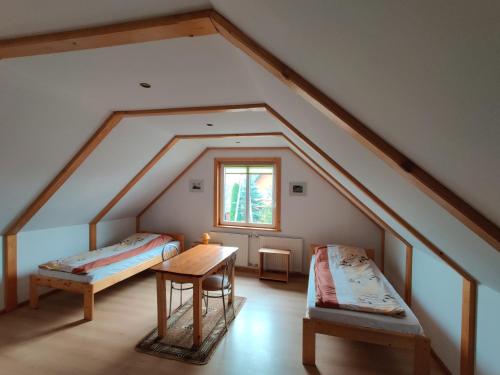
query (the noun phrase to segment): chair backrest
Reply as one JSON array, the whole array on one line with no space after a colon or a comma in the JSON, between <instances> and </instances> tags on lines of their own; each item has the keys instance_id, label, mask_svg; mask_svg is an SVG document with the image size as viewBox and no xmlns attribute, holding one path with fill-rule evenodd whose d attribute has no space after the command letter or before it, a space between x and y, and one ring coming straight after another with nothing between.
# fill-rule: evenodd
<instances>
[{"instance_id":1,"label":"chair backrest","mask_svg":"<svg viewBox=\"0 0 500 375\"><path fill-rule=\"evenodd\" d=\"M225 280L229 280L229 284L232 288L231 281L231 276L234 271L234 269L236 261L236 253L233 253L227 260L225 264L223 274L222 283L221 287L223 288L224 284L225 284Z\"/></svg>"},{"instance_id":2,"label":"chair backrest","mask_svg":"<svg viewBox=\"0 0 500 375\"><path fill-rule=\"evenodd\" d=\"M167 249L168 245L168 243L167 243L163 246L162 253L162 260L165 261L169 259L167 258L165 258L165 250ZM182 243L181 246L176 248L176 254L174 255L179 255L182 250Z\"/></svg>"}]
</instances>

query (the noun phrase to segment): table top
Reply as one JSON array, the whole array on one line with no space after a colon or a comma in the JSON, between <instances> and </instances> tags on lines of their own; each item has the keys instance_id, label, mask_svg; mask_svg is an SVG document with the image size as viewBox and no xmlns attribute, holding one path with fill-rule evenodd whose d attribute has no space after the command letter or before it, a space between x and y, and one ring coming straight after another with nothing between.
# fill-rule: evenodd
<instances>
[{"instance_id":1,"label":"table top","mask_svg":"<svg viewBox=\"0 0 500 375\"><path fill-rule=\"evenodd\" d=\"M275 254L290 255L291 251L291 250L280 249L262 248L258 250L260 252L258 253Z\"/></svg>"},{"instance_id":2,"label":"table top","mask_svg":"<svg viewBox=\"0 0 500 375\"><path fill-rule=\"evenodd\" d=\"M198 277L202 277L222 263L234 253L238 251L238 247L230 247L210 244L208 245L198 245L160 264L153 266L151 269L157 272Z\"/></svg>"}]
</instances>

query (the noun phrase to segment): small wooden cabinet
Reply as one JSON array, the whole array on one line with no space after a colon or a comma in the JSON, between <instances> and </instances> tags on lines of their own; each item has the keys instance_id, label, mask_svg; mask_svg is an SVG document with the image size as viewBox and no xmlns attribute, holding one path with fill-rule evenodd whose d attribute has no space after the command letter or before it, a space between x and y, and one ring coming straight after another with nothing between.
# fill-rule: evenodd
<instances>
[{"instance_id":1,"label":"small wooden cabinet","mask_svg":"<svg viewBox=\"0 0 500 375\"><path fill-rule=\"evenodd\" d=\"M261 279L288 282L289 276L290 266L290 262L291 250L266 248L262 248L258 250L260 259L259 264L259 278ZM278 256L285 258L286 270L282 272L265 271L264 268L265 254L270 254Z\"/></svg>"}]
</instances>

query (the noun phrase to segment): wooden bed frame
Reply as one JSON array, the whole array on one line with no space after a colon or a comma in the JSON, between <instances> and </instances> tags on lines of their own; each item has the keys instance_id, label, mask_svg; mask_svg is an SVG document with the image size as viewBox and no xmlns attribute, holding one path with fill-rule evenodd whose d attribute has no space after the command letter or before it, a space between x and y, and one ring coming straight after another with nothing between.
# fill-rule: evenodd
<instances>
[{"instance_id":1,"label":"wooden bed frame","mask_svg":"<svg viewBox=\"0 0 500 375\"><path fill-rule=\"evenodd\" d=\"M142 263L92 283L80 282L54 277L45 276L37 274L30 275L30 308L38 308L39 297L38 292L38 286L42 286L77 293L83 294L84 319L88 321L93 320L94 314L94 294L147 269L163 261L162 254ZM174 234L168 233L173 239L180 242L180 251L184 250L184 234Z\"/></svg>"},{"instance_id":2,"label":"wooden bed frame","mask_svg":"<svg viewBox=\"0 0 500 375\"><path fill-rule=\"evenodd\" d=\"M352 340L405 349L410 350L414 352L414 360L413 365L414 371L414 375L429 375L430 371L430 360L431 354L430 339L424 335L410 334L401 333L380 329L368 328L345 324L336 323L313 318L307 316L303 318L303 326L302 359L304 365L310 365L315 366L315 334L322 334L339 337ZM374 260L375 250L367 250L368 257ZM314 255L316 247L323 245L311 245L310 250L310 256Z\"/></svg>"}]
</instances>

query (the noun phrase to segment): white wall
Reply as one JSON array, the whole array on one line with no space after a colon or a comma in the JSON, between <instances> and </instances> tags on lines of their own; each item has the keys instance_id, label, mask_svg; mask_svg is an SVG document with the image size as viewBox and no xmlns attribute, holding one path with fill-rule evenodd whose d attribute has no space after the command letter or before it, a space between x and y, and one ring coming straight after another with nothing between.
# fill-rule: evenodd
<instances>
[{"instance_id":1,"label":"white wall","mask_svg":"<svg viewBox=\"0 0 500 375\"><path fill-rule=\"evenodd\" d=\"M426 332L431 339L433 348L454 375L459 373L460 353L462 290L462 278L453 270L428 250L423 250L419 248L413 249L412 294L412 308L417 315Z\"/></svg>"},{"instance_id":2,"label":"white wall","mask_svg":"<svg viewBox=\"0 0 500 375\"><path fill-rule=\"evenodd\" d=\"M22 302L28 299L29 293L29 275L36 272L39 264L59 258L71 255L88 250L89 230L87 225L78 225L76 226L61 227L42 230L19 232L18 235L17 260L18 274L18 301ZM38 291L41 293L47 290L45 289Z\"/></svg>"},{"instance_id":3,"label":"white wall","mask_svg":"<svg viewBox=\"0 0 500 375\"><path fill-rule=\"evenodd\" d=\"M499 374L500 368L499 347L500 327L498 320L500 309L500 293L484 285L480 285L478 289L477 329L476 362L476 375L495 375Z\"/></svg>"},{"instance_id":4,"label":"white wall","mask_svg":"<svg viewBox=\"0 0 500 375\"><path fill-rule=\"evenodd\" d=\"M106 221L99 222L97 226L97 233L96 237L97 247L107 246L122 240L131 234L135 233L136 225L136 221L135 217L131 217L133 218L128 218Z\"/></svg>"},{"instance_id":5,"label":"white wall","mask_svg":"<svg viewBox=\"0 0 500 375\"><path fill-rule=\"evenodd\" d=\"M386 231L385 234L385 245L384 268L384 273L387 278L396 289L400 295L404 297L406 270L406 245L390 233Z\"/></svg>"},{"instance_id":6,"label":"white wall","mask_svg":"<svg viewBox=\"0 0 500 375\"><path fill-rule=\"evenodd\" d=\"M462 277L429 251L414 247L413 254L412 285L412 309L416 314L426 333L431 339L431 344L434 350L454 375L459 373L460 355L462 284ZM385 274L402 296L404 291L406 261L405 263L406 248L404 244L392 235L386 233L385 256Z\"/></svg>"},{"instance_id":7,"label":"white wall","mask_svg":"<svg viewBox=\"0 0 500 375\"><path fill-rule=\"evenodd\" d=\"M462 279L442 261L429 252L416 249L414 253L412 278L413 298L412 307L432 341L432 347L454 375L459 373L460 338L461 334L461 307ZM500 364L498 356L498 337L500 337L500 326L498 322L498 314L500 310L500 293L489 287L481 284L478 287L476 351L476 375L497 375ZM401 294L404 292L405 272L405 245L391 234L386 232L385 253L385 275Z\"/></svg>"},{"instance_id":8,"label":"white wall","mask_svg":"<svg viewBox=\"0 0 500 375\"><path fill-rule=\"evenodd\" d=\"M246 156L251 157L260 156L281 157L282 161L281 221L282 232L270 234L304 238L304 259L310 243L345 243L380 250L381 230L292 153L286 150L258 151L237 151L215 150L208 153L187 173L153 206L141 218L141 229L184 232L188 245L199 238L203 232L213 230L239 232L249 232L244 230L231 230L213 227L213 179L214 157ZM290 196L288 190L290 181L307 181L307 197ZM189 179L204 179L204 189L202 193L191 193L188 189Z\"/></svg>"}]
</instances>

